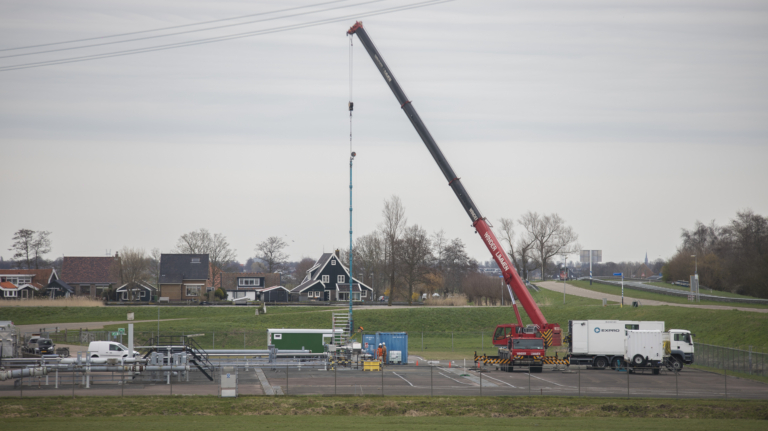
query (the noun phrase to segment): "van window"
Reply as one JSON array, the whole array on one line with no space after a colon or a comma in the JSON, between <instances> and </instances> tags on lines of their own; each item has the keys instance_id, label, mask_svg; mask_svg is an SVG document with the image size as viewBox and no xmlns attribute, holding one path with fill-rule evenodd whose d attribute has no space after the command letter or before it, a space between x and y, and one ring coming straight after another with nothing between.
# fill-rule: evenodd
<instances>
[{"instance_id":1,"label":"van window","mask_svg":"<svg viewBox=\"0 0 768 431\"><path fill-rule=\"evenodd\" d=\"M110 344L109 346L109 350L112 351L123 351L119 345L114 344Z\"/></svg>"},{"instance_id":2,"label":"van window","mask_svg":"<svg viewBox=\"0 0 768 431\"><path fill-rule=\"evenodd\" d=\"M639 330L639 325L637 324L625 324L625 329L630 330Z\"/></svg>"}]
</instances>

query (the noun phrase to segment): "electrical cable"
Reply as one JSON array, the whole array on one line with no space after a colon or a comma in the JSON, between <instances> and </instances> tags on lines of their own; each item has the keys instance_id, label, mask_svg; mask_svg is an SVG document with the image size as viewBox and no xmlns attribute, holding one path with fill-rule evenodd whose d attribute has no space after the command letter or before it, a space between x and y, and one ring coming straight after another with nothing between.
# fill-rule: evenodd
<instances>
[{"instance_id":1,"label":"electrical cable","mask_svg":"<svg viewBox=\"0 0 768 431\"><path fill-rule=\"evenodd\" d=\"M11 48L0 49L0 52L33 48L57 45L102 39L117 37L127 36L146 33L186 27L213 23L264 15L325 5L334 3L343 2L349 0L335 0L326 2L309 5L283 9L273 11L244 15L240 16L186 24L139 31L87 38L58 42L49 43Z\"/></svg>"},{"instance_id":2,"label":"electrical cable","mask_svg":"<svg viewBox=\"0 0 768 431\"><path fill-rule=\"evenodd\" d=\"M330 8L275 17L245 22L212 27L151 36L108 42L72 47L47 50L28 53L15 54L0 56L0 59L34 55L55 52L89 48L144 40L160 38L192 33L214 30L231 27L270 21L294 17L340 9L387 1L388 0L372 0L364 2L350 5L340 6Z\"/></svg>"},{"instance_id":3,"label":"electrical cable","mask_svg":"<svg viewBox=\"0 0 768 431\"><path fill-rule=\"evenodd\" d=\"M386 14L451 2L456 0L429 0L424 2L403 6L382 9L365 13L313 21L261 30L216 37L156 46L84 56L30 63L24 63L15 65L0 67L0 72L25 69L86 61L152 52L224 41L305 28L343 21L350 19L374 16Z\"/></svg>"}]
</instances>

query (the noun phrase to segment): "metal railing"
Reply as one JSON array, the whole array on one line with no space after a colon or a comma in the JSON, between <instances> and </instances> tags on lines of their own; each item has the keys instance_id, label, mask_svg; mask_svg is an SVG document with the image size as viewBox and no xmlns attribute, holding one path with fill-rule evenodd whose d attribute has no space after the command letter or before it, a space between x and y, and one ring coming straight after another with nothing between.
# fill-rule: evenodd
<instances>
[{"instance_id":1,"label":"metal railing","mask_svg":"<svg viewBox=\"0 0 768 431\"><path fill-rule=\"evenodd\" d=\"M732 372L742 373L751 375L768 376L768 370L765 365L768 361L768 354L753 351L751 346L746 350L706 344L700 343L696 343L695 348L695 364L716 369L723 369Z\"/></svg>"}]
</instances>

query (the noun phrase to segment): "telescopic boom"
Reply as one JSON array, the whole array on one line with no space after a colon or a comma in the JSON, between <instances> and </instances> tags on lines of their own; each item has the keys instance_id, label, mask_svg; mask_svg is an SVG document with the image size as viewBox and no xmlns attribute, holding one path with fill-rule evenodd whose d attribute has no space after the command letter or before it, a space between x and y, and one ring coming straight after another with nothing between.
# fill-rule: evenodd
<instances>
[{"instance_id":1,"label":"telescopic boom","mask_svg":"<svg viewBox=\"0 0 768 431\"><path fill-rule=\"evenodd\" d=\"M347 35L356 34L377 67L399 103L444 175L460 202L472 221L472 225L483 240L502 272L505 281L512 289L533 323L539 326L540 330L549 332L553 329L559 329L559 325L548 323L515 270L500 243L455 173L413 106L398 83L393 74L369 37L361 22L357 22L348 30Z\"/></svg>"}]
</instances>

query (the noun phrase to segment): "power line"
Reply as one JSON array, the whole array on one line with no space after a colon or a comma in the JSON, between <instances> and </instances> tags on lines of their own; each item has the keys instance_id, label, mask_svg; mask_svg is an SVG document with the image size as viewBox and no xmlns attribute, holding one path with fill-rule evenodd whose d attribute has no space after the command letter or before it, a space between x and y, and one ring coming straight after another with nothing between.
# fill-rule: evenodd
<instances>
[{"instance_id":1,"label":"power line","mask_svg":"<svg viewBox=\"0 0 768 431\"><path fill-rule=\"evenodd\" d=\"M388 0L371 0L364 2L350 5L340 6L312 11L280 16L240 23L230 24L200 29L190 30L173 33L143 37L118 41L98 43L73 47L53 49L50 50L0 56L0 59L56 52L88 48L109 45L153 39L212 30L245 25L288 18L329 11L332 10L347 8L385 1Z\"/></svg>"},{"instance_id":2,"label":"power line","mask_svg":"<svg viewBox=\"0 0 768 431\"><path fill-rule=\"evenodd\" d=\"M133 35L166 30L226 21L265 15L318 6L347 1L349 0L336 0L326 2L272 11L220 19L173 26L159 28L111 35L102 36L80 39L58 42L49 43L11 48L0 49L0 52L7 51L34 48L80 42L94 40Z\"/></svg>"},{"instance_id":3,"label":"power line","mask_svg":"<svg viewBox=\"0 0 768 431\"><path fill-rule=\"evenodd\" d=\"M183 42L136 49L119 51L108 53L31 63L0 67L0 72L79 62L150 52L159 51L236 39L312 27L356 18L360 18L392 13L412 9L420 8L455 1L453 0L429 0L424 2L403 6L382 9L365 13L313 21L306 23L289 25L256 31L240 33L212 38L201 39L194 41Z\"/></svg>"}]
</instances>

